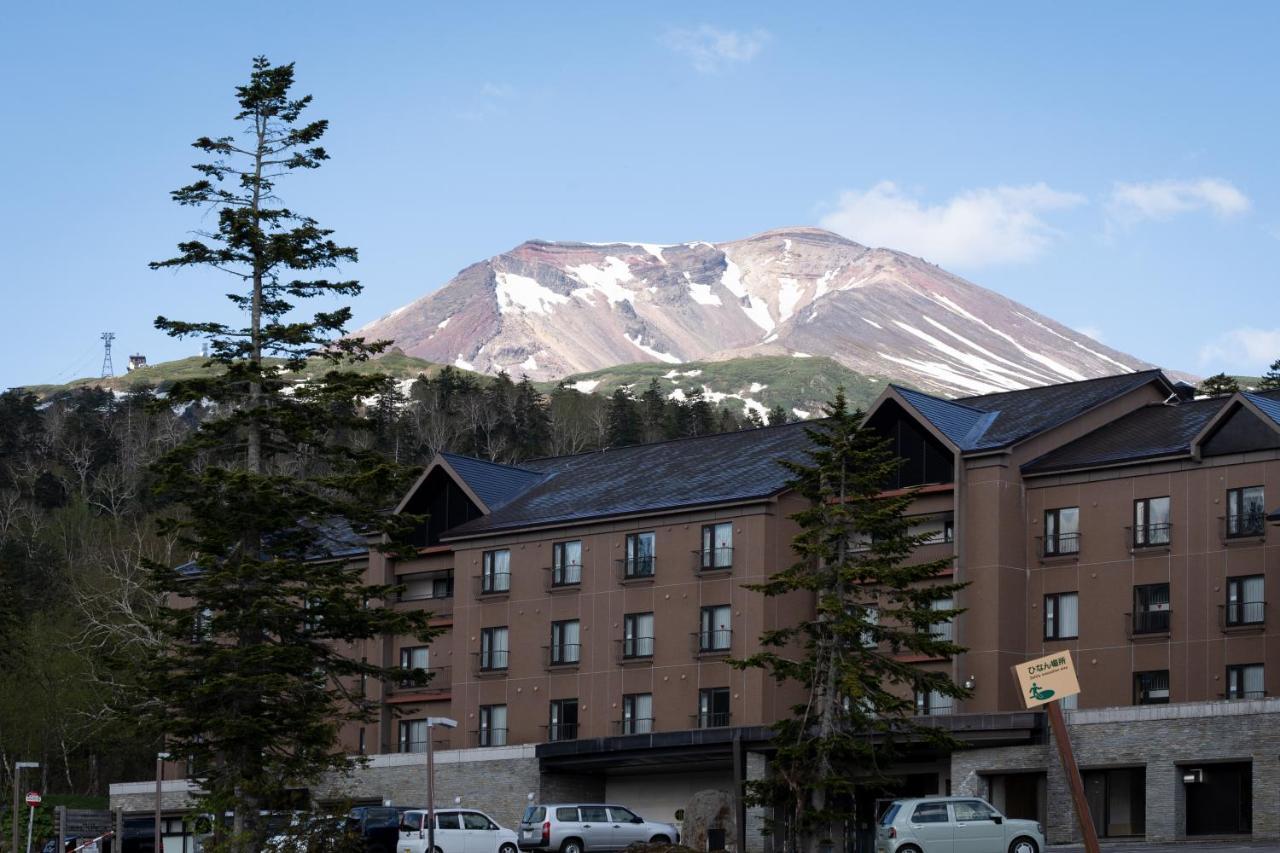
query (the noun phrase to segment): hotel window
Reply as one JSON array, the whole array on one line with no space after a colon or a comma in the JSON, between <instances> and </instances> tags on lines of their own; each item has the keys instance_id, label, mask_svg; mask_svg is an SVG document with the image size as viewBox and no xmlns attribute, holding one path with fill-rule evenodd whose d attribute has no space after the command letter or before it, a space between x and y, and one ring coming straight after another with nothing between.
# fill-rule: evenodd
<instances>
[{"instance_id":1,"label":"hotel window","mask_svg":"<svg viewBox=\"0 0 1280 853\"><path fill-rule=\"evenodd\" d=\"M582 543L579 539L574 541L562 542L553 544L552 586L562 586L573 585L581 583L582 573Z\"/></svg>"},{"instance_id":2,"label":"hotel window","mask_svg":"<svg viewBox=\"0 0 1280 853\"><path fill-rule=\"evenodd\" d=\"M478 745L484 747L506 745L508 732L507 723L507 705L486 705L479 708L479 718Z\"/></svg>"},{"instance_id":3,"label":"hotel window","mask_svg":"<svg viewBox=\"0 0 1280 853\"><path fill-rule=\"evenodd\" d=\"M399 720L399 753L418 753L425 752L430 730L425 719L418 720Z\"/></svg>"},{"instance_id":4,"label":"hotel window","mask_svg":"<svg viewBox=\"0 0 1280 853\"><path fill-rule=\"evenodd\" d=\"M728 568L732 566L733 556L733 523L720 523L702 526L702 545L700 555L700 568L706 570Z\"/></svg>"},{"instance_id":5,"label":"hotel window","mask_svg":"<svg viewBox=\"0 0 1280 853\"><path fill-rule=\"evenodd\" d=\"M654 573L656 539L654 532L640 532L626 535L625 543L624 578L652 577Z\"/></svg>"},{"instance_id":6,"label":"hotel window","mask_svg":"<svg viewBox=\"0 0 1280 853\"><path fill-rule=\"evenodd\" d=\"M862 606L863 618L868 625L874 627L879 625L879 606L871 605ZM864 630L861 634L861 641L864 647L869 648L874 648L878 646L878 641L875 631L871 630ZM855 607L860 605L850 605L850 607Z\"/></svg>"},{"instance_id":7,"label":"hotel window","mask_svg":"<svg viewBox=\"0 0 1280 853\"><path fill-rule=\"evenodd\" d=\"M936 639L948 642L953 641L953 617L949 617L930 625L930 634ZM949 611L954 609L954 600L950 597L934 599L930 608L935 611Z\"/></svg>"},{"instance_id":8,"label":"hotel window","mask_svg":"<svg viewBox=\"0 0 1280 853\"><path fill-rule=\"evenodd\" d=\"M1170 632L1170 596L1169 583L1139 585L1134 587L1133 634L1161 633Z\"/></svg>"},{"instance_id":9,"label":"hotel window","mask_svg":"<svg viewBox=\"0 0 1280 853\"><path fill-rule=\"evenodd\" d=\"M550 711L548 741L575 740L578 735L578 698L551 700Z\"/></svg>"},{"instance_id":10,"label":"hotel window","mask_svg":"<svg viewBox=\"0 0 1280 853\"><path fill-rule=\"evenodd\" d=\"M1265 619L1265 581L1263 575L1227 578L1227 591L1225 621L1228 626L1254 624L1262 624Z\"/></svg>"},{"instance_id":11,"label":"hotel window","mask_svg":"<svg viewBox=\"0 0 1280 853\"><path fill-rule=\"evenodd\" d=\"M1043 552L1045 556L1071 555L1079 553L1079 507L1065 507L1045 511L1044 524Z\"/></svg>"},{"instance_id":12,"label":"hotel window","mask_svg":"<svg viewBox=\"0 0 1280 853\"><path fill-rule=\"evenodd\" d=\"M953 705L953 698L938 691L918 691L915 694L916 715L945 715L951 713Z\"/></svg>"},{"instance_id":13,"label":"hotel window","mask_svg":"<svg viewBox=\"0 0 1280 853\"><path fill-rule=\"evenodd\" d=\"M401 648L400 653L400 668L404 671L400 686L405 687L414 686L418 678L424 678L429 668L429 647L424 646Z\"/></svg>"},{"instance_id":14,"label":"hotel window","mask_svg":"<svg viewBox=\"0 0 1280 853\"><path fill-rule=\"evenodd\" d=\"M492 671L508 669L509 639L508 627L503 627L482 628L481 636L480 669L484 671Z\"/></svg>"},{"instance_id":15,"label":"hotel window","mask_svg":"<svg viewBox=\"0 0 1280 853\"><path fill-rule=\"evenodd\" d=\"M510 551L506 549L483 552L482 560L482 578L481 593L488 593L507 592L510 588Z\"/></svg>"},{"instance_id":16,"label":"hotel window","mask_svg":"<svg viewBox=\"0 0 1280 853\"><path fill-rule=\"evenodd\" d=\"M404 577L400 579L403 589L399 595L401 601L418 600L443 599L452 597L454 581L452 571L442 573L414 575Z\"/></svg>"},{"instance_id":17,"label":"hotel window","mask_svg":"<svg viewBox=\"0 0 1280 853\"><path fill-rule=\"evenodd\" d=\"M1046 595L1044 599L1044 639L1049 640L1074 639L1078 637L1078 592L1065 592Z\"/></svg>"},{"instance_id":18,"label":"hotel window","mask_svg":"<svg viewBox=\"0 0 1280 853\"><path fill-rule=\"evenodd\" d=\"M699 651L703 652L714 651L726 651L730 649L732 636L731 623L731 609L729 605L701 607L701 620L699 636Z\"/></svg>"},{"instance_id":19,"label":"hotel window","mask_svg":"<svg viewBox=\"0 0 1280 853\"><path fill-rule=\"evenodd\" d=\"M1227 682L1226 699L1244 699L1261 698L1265 697L1264 676L1263 664L1230 665L1226 669Z\"/></svg>"},{"instance_id":20,"label":"hotel window","mask_svg":"<svg viewBox=\"0 0 1280 853\"><path fill-rule=\"evenodd\" d=\"M711 688L699 690L698 728L726 727L730 724L730 692L729 688Z\"/></svg>"},{"instance_id":21,"label":"hotel window","mask_svg":"<svg viewBox=\"0 0 1280 853\"><path fill-rule=\"evenodd\" d=\"M1262 536L1265 531L1265 507L1264 490L1262 485L1228 490L1226 494L1227 504L1226 533L1227 537Z\"/></svg>"},{"instance_id":22,"label":"hotel window","mask_svg":"<svg viewBox=\"0 0 1280 853\"><path fill-rule=\"evenodd\" d=\"M652 693L623 695L623 705L622 734L643 734L652 733L653 727Z\"/></svg>"},{"instance_id":23,"label":"hotel window","mask_svg":"<svg viewBox=\"0 0 1280 853\"><path fill-rule=\"evenodd\" d=\"M1134 506L1134 548L1169 545L1171 531L1170 516L1171 506L1169 497L1158 497L1136 500Z\"/></svg>"},{"instance_id":24,"label":"hotel window","mask_svg":"<svg viewBox=\"0 0 1280 853\"><path fill-rule=\"evenodd\" d=\"M553 621L551 629L550 661L552 665L569 664L577 664L580 659L580 624L578 620Z\"/></svg>"},{"instance_id":25,"label":"hotel window","mask_svg":"<svg viewBox=\"0 0 1280 853\"><path fill-rule=\"evenodd\" d=\"M952 514L948 513L912 519L908 531L908 535L925 537L921 544L927 544L950 543L954 541L954 518Z\"/></svg>"},{"instance_id":26,"label":"hotel window","mask_svg":"<svg viewBox=\"0 0 1280 853\"><path fill-rule=\"evenodd\" d=\"M1139 705L1154 704L1166 704L1170 702L1169 674L1168 670L1137 672L1134 677L1134 703Z\"/></svg>"},{"instance_id":27,"label":"hotel window","mask_svg":"<svg viewBox=\"0 0 1280 853\"><path fill-rule=\"evenodd\" d=\"M623 656L628 659L652 657L654 652L654 616L653 612L626 614L624 618Z\"/></svg>"}]
</instances>

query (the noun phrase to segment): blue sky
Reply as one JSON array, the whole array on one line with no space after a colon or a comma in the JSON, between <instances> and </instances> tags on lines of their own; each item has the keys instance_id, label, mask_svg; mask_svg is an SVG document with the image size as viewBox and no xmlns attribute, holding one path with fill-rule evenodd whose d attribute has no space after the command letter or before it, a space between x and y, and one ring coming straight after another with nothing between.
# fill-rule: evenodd
<instances>
[{"instance_id":1,"label":"blue sky","mask_svg":"<svg viewBox=\"0 0 1280 853\"><path fill-rule=\"evenodd\" d=\"M147 270L202 220L168 201L168 191L189 180L193 138L233 131L234 93L255 53L298 64L299 91L315 94L314 116L329 118L331 163L284 188L289 205L313 215L362 253L352 273L367 286L354 308L361 324L438 287L464 266L532 238L669 242L732 239L785 224L827 225L865 243L911 251L1137 356L1189 372L1258 372L1280 355L1278 99L1280 4L1075 3L1067 4L490 3L225 3L53 3L10 6L0 36L0 73L5 89L0 218L5 275L0 387L94 375L101 365L100 331L115 330L118 370L128 352L143 351L154 361L191 354L198 345L166 339L150 326L156 314L192 319L229 315L225 282L202 275Z\"/></svg>"}]
</instances>

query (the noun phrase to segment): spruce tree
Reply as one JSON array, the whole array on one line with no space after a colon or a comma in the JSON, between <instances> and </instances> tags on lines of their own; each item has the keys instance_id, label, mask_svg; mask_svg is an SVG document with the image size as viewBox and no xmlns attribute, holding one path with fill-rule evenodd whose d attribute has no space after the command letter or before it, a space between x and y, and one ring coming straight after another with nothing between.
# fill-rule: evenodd
<instances>
[{"instance_id":1,"label":"spruce tree","mask_svg":"<svg viewBox=\"0 0 1280 853\"><path fill-rule=\"evenodd\" d=\"M779 403L770 409L768 415L768 426L775 426L788 423L789 419L786 409Z\"/></svg>"},{"instance_id":2,"label":"spruce tree","mask_svg":"<svg viewBox=\"0 0 1280 853\"><path fill-rule=\"evenodd\" d=\"M258 815L286 790L313 782L323 772L349 766L336 740L342 722L371 720L374 707L360 688L365 679L390 679L402 674L360 659L362 642L389 634L433 638L424 615L390 609L391 588L363 583L363 542L396 553L416 520L383 512L407 482L406 470L381 458L368 441L339 441L371 431L360 403L384 391L384 377L346 369L382 350L383 345L343 336L351 309L331 306L307 316L295 305L301 300L355 296L361 289L356 281L325 277L343 263L356 261L356 249L339 245L315 220L285 206L278 198L282 178L319 167L328 157L318 143L328 127L326 121L301 121L311 96L293 97L294 65L275 65L255 58L249 82L237 88L239 132L193 143L208 158L194 166L200 178L171 194L179 204L207 210L212 226L179 245L177 256L151 264L156 269L200 268L228 272L234 288L228 295L244 325L158 318L155 326L175 337L201 336L209 341L212 375L174 383L165 404L207 400L216 404L221 416L207 420L153 468L157 494L170 508L160 528L195 558L186 569L152 564L154 589L168 600L154 626L165 644L140 675L149 700L137 709L173 755L190 759L202 794L199 809L235 818L207 849L246 852L261 849L265 828ZM317 379L291 385L288 379L310 363L324 366Z\"/></svg>"},{"instance_id":3,"label":"spruce tree","mask_svg":"<svg viewBox=\"0 0 1280 853\"><path fill-rule=\"evenodd\" d=\"M790 485L809 501L806 508L793 516L801 528L792 545L797 561L750 588L772 598L803 592L813 596L814 610L791 625L763 633L760 652L732 664L738 668L763 668L779 682L797 682L805 691L792 716L774 725L776 751L768 778L749 787L751 801L775 808L772 831L783 835L783 849L812 851L844 821L852 820L855 787L883 782L892 758L903 742L913 737L940 741L939 730L913 722L914 695L930 691L955 698L966 694L946 673L923 669L903 657L948 658L964 650L931 630L937 623L951 620L959 610L938 607L963 586L938 579L951 560L914 561L911 553L929 537L912 534L905 514L914 498L910 492L884 495L883 488L901 464L882 437L861 426L862 413L848 411L842 389L827 410L828 418L806 429L812 443L807 463L786 463L794 475Z\"/></svg>"},{"instance_id":4,"label":"spruce tree","mask_svg":"<svg viewBox=\"0 0 1280 853\"><path fill-rule=\"evenodd\" d=\"M640 405L644 431L644 441L651 442L661 440L664 436L667 406L667 402L662 392L661 386L657 378L652 378L649 385L640 397Z\"/></svg>"},{"instance_id":5,"label":"spruce tree","mask_svg":"<svg viewBox=\"0 0 1280 853\"><path fill-rule=\"evenodd\" d=\"M1240 390L1237 379L1224 373L1219 373L1204 379L1199 389L1199 393L1204 396L1211 397L1229 396Z\"/></svg>"},{"instance_id":6,"label":"spruce tree","mask_svg":"<svg viewBox=\"0 0 1280 853\"><path fill-rule=\"evenodd\" d=\"M516 387L516 392L514 409L517 456L518 461L547 455L550 451L551 441L551 421L546 399L535 387L527 376L523 376L521 381Z\"/></svg>"},{"instance_id":7,"label":"spruce tree","mask_svg":"<svg viewBox=\"0 0 1280 853\"><path fill-rule=\"evenodd\" d=\"M639 444L643 442L643 432L638 404L625 388L617 388L610 397L607 412L606 442L608 447L613 448Z\"/></svg>"},{"instance_id":8,"label":"spruce tree","mask_svg":"<svg viewBox=\"0 0 1280 853\"><path fill-rule=\"evenodd\" d=\"M1262 375L1259 385L1259 390L1263 391L1270 390L1280 390L1280 358L1272 362L1267 372Z\"/></svg>"}]
</instances>

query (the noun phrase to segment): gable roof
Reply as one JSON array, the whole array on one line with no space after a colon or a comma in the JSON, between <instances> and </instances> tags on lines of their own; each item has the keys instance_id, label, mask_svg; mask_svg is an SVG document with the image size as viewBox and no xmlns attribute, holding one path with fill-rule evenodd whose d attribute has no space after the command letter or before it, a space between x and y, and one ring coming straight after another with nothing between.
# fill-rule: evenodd
<instances>
[{"instance_id":1,"label":"gable roof","mask_svg":"<svg viewBox=\"0 0 1280 853\"><path fill-rule=\"evenodd\" d=\"M962 450L970 449L994 419L994 414L961 403L936 397L897 385L892 386L896 393L957 447Z\"/></svg>"},{"instance_id":2,"label":"gable roof","mask_svg":"<svg viewBox=\"0 0 1280 853\"><path fill-rule=\"evenodd\" d=\"M780 462L803 460L811 442L807 430L813 422L768 427L613 449L599 452L527 461L520 468L538 476L520 493L486 515L450 529L441 538L446 541L519 528L553 525L629 514L764 499L783 491L793 476Z\"/></svg>"},{"instance_id":3,"label":"gable roof","mask_svg":"<svg viewBox=\"0 0 1280 853\"><path fill-rule=\"evenodd\" d=\"M1242 392L1241 396L1256 406L1259 411L1273 422L1276 426L1280 428L1280 395L1273 391L1269 393L1259 392Z\"/></svg>"},{"instance_id":4,"label":"gable roof","mask_svg":"<svg viewBox=\"0 0 1280 853\"><path fill-rule=\"evenodd\" d=\"M506 465L448 452L440 452L440 457L447 461L449 466L483 502L490 512L502 507L544 477L544 473L523 467Z\"/></svg>"}]
</instances>

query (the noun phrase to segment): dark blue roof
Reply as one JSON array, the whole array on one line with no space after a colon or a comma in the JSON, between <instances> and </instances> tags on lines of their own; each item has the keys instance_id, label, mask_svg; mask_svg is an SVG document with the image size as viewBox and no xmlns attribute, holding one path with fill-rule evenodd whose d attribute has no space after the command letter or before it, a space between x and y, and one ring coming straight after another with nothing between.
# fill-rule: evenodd
<instances>
[{"instance_id":1,"label":"dark blue roof","mask_svg":"<svg viewBox=\"0 0 1280 853\"><path fill-rule=\"evenodd\" d=\"M1280 426L1280 399L1256 393L1246 392L1242 395L1258 407L1260 410L1278 426Z\"/></svg>"},{"instance_id":2,"label":"dark blue roof","mask_svg":"<svg viewBox=\"0 0 1280 853\"><path fill-rule=\"evenodd\" d=\"M612 516L765 498L783 491L793 476L780 462L804 460L811 441L803 422L525 462L523 469L536 469L540 480L496 511L447 531L442 540L524 527L558 524Z\"/></svg>"},{"instance_id":3,"label":"dark blue roof","mask_svg":"<svg viewBox=\"0 0 1280 853\"><path fill-rule=\"evenodd\" d=\"M441 456L466 484L484 503L490 512L495 511L544 478L543 473L522 467L511 466L447 452L441 452Z\"/></svg>"},{"instance_id":4,"label":"dark blue roof","mask_svg":"<svg viewBox=\"0 0 1280 853\"><path fill-rule=\"evenodd\" d=\"M936 397L915 390L893 385L894 390L899 394L915 409L958 447L963 450L972 447L994 419L993 414L956 402Z\"/></svg>"}]
</instances>

